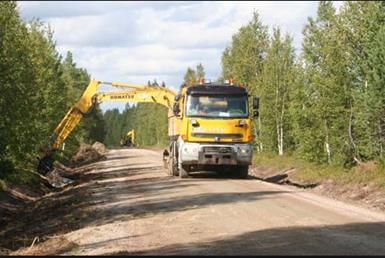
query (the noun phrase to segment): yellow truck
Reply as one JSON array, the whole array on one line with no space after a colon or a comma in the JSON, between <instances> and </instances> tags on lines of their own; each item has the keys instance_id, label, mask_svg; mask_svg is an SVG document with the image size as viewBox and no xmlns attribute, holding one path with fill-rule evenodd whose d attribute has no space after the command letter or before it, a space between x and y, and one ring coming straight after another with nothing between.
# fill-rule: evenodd
<instances>
[{"instance_id":1,"label":"yellow truck","mask_svg":"<svg viewBox=\"0 0 385 258\"><path fill-rule=\"evenodd\" d=\"M230 83L206 83L202 82L194 85L183 87L174 99L172 113L169 117L169 128L170 144L169 149L163 153L171 175L183 177L187 177L190 172L202 170L213 170L238 176L240 178L246 178L248 174L248 167L252 161L252 143L254 139L252 118L258 116L259 98L254 96L252 109L249 104L249 95L246 88Z\"/></svg>"},{"instance_id":2,"label":"yellow truck","mask_svg":"<svg viewBox=\"0 0 385 258\"><path fill-rule=\"evenodd\" d=\"M169 148L163 151L163 160L172 176L188 177L190 172L209 169L234 174L241 178L246 178L248 174L248 168L252 160L252 144L254 137L252 127L252 119L258 115L259 97L253 97L253 104L249 104L249 95L247 89L229 82L221 83L206 83L202 80L198 84L181 87L178 94L172 90L165 87L139 85L116 82L109 83L96 80L92 80L78 102L70 109L54 131L49 143L44 150L44 156L39 159L38 172L45 174L53 168L52 154L56 151L85 114L89 113L95 104L105 101L142 102L149 102L162 104L168 108L168 131L170 142ZM100 84L107 84L125 90L116 92L97 92Z\"/></svg>"}]
</instances>

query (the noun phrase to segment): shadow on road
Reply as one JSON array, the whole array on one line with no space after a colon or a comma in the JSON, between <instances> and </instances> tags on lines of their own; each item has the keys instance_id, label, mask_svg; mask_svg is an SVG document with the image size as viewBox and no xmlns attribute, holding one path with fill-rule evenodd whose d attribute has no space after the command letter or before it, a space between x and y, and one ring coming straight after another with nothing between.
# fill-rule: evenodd
<instances>
[{"instance_id":1,"label":"shadow on road","mask_svg":"<svg viewBox=\"0 0 385 258\"><path fill-rule=\"evenodd\" d=\"M30 245L36 236L43 242L45 237L68 232L88 226L96 226L125 220L136 217L152 216L157 213L163 213L201 208L206 206L224 203L253 201L283 192L276 191L265 191L230 193L204 193L186 196L189 187L193 187L199 183L199 178L192 180L180 180L167 176L161 166L153 166L143 163L109 166L108 160L99 162L105 168L96 170L98 163L83 166L79 170L86 172L77 179L76 184L50 196L28 205L19 212L16 219L10 223L0 226L0 246L13 250ZM166 195L179 190L181 196L171 198ZM143 168L144 164L148 166Z\"/></svg>"},{"instance_id":2,"label":"shadow on road","mask_svg":"<svg viewBox=\"0 0 385 258\"><path fill-rule=\"evenodd\" d=\"M163 247L136 252L123 252L107 253L102 255L333 255L385 255L385 222L383 223L368 223L337 225L333 226L299 227L275 228L250 232L243 234L220 239L212 239L195 243L167 245Z\"/></svg>"}]
</instances>

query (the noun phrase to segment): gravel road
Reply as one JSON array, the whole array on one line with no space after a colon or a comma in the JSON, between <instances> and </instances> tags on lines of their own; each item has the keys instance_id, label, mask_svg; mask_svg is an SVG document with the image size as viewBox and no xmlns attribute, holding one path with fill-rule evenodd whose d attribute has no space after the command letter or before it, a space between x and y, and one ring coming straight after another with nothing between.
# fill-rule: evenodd
<instances>
[{"instance_id":1,"label":"gravel road","mask_svg":"<svg viewBox=\"0 0 385 258\"><path fill-rule=\"evenodd\" d=\"M224 178L211 173L199 173L188 179L171 178L162 167L161 153L157 151L138 149L120 149L110 151L106 160L97 163L92 170L86 172L95 179L86 185L87 191L84 202L88 203L87 215L82 227L62 236L76 247L56 254L75 255L179 255L244 255L275 254L281 255L310 254L330 255L335 254L385 254L385 214L371 211L319 196L301 189L267 183L252 178L244 180Z\"/></svg>"}]
</instances>

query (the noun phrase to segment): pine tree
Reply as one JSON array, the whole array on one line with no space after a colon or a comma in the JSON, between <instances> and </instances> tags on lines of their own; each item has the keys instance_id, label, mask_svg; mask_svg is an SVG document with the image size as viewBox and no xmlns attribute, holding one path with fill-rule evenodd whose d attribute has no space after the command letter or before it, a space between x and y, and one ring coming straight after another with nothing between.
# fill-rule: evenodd
<instances>
[{"instance_id":1,"label":"pine tree","mask_svg":"<svg viewBox=\"0 0 385 258\"><path fill-rule=\"evenodd\" d=\"M196 67L196 80L204 79L205 77L205 73L203 65L200 62Z\"/></svg>"},{"instance_id":2,"label":"pine tree","mask_svg":"<svg viewBox=\"0 0 385 258\"><path fill-rule=\"evenodd\" d=\"M195 70L194 70L189 67L188 67L186 72L184 76L184 83L185 83L189 85L193 84L197 82L197 78Z\"/></svg>"}]
</instances>

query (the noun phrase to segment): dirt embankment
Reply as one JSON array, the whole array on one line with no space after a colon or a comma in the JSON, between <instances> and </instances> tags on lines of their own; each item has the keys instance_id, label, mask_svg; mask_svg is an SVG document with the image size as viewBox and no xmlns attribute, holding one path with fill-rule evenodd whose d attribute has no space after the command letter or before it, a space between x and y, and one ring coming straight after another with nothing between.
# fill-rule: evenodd
<instances>
[{"instance_id":1,"label":"dirt embankment","mask_svg":"<svg viewBox=\"0 0 385 258\"><path fill-rule=\"evenodd\" d=\"M23 185L1 185L0 190L0 255L5 255L13 249L30 244L32 240L22 234L22 228L18 228L19 225L23 225L26 221L33 221L37 219L33 217L33 211L35 207L42 206L45 196L65 191L70 185L78 184L81 180L81 174L85 171L77 167L84 166L93 162L105 159L105 155L109 150L101 143L97 142L92 145L82 144L75 155L71 158L70 162L67 166L55 161L54 169L45 175L40 175L36 172L38 180L36 184L27 186ZM14 237L6 237L7 233L3 234L9 226L15 228ZM47 208L47 214L52 211ZM63 204L60 200L57 205Z\"/></svg>"},{"instance_id":2,"label":"dirt embankment","mask_svg":"<svg viewBox=\"0 0 385 258\"><path fill-rule=\"evenodd\" d=\"M327 178L320 180L305 180L298 176L298 168L292 167L282 170L278 170L270 167L258 166L252 166L250 170L250 174L260 180L281 185L290 185L298 188L307 189L310 191L338 200L353 204L357 204L361 206L380 211L385 211L385 192L382 190L373 183L351 183L347 184L334 179Z\"/></svg>"}]
</instances>

